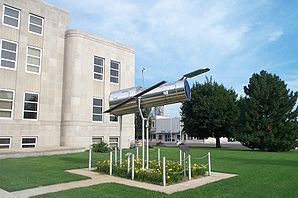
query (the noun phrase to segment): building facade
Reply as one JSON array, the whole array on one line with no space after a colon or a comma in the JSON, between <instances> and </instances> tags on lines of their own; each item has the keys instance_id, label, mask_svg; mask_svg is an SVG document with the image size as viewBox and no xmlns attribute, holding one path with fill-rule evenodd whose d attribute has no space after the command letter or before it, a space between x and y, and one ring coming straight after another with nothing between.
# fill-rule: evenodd
<instances>
[{"instance_id":1,"label":"building facade","mask_svg":"<svg viewBox=\"0 0 298 198\"><path fill-rule=\"evenodd\" d=\"M24 1L14 0L0 0L0 13L2 21L0 28L1 49L0 80L0 148L56 147L63 146L73 146L88 147L92 142L105 141L113 145L119 145L119 124L115 116L103 113L108 107L109 95L111 91L134 86L134 68L135 54L134 50L122 44L76 30L68 30L69 20L68 12L39 0L28 0ZM127 148L134 137L134 124L133 115L123 116L123 132L122 145Z\"/></svg>"}]
</instances>

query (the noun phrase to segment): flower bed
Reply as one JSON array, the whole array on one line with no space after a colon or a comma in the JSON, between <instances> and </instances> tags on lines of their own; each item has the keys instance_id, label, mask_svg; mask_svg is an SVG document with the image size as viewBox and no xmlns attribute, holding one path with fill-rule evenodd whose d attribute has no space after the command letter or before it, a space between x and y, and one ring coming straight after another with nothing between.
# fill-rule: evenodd
<instances>
[{"instance_id":1,"label":"flower bed","mask_svg":"<svg viewBox=\"0 0 298 198\"><path fill-rule=\"evenodd\" d=\"M135 160L134 177L135 180L140 181L148 182L150 183L162 185L163 179L162 170L162 166L159 165L157 160L153 160L149 161L149 165L150 169L143 169L142 164L140 160ZM172 184L180 182L187 179L184 176L183 165L180 165L179 162L170 161L166 161L166 180L167 184ZM121 168L118 160L117 164L113 163L112 172L113 175L116 176L131 179L132 174L131 163L128 171L128 161L126 160L122 162ZM191 173L192 177L205 176L207 169L207 164L198 164L194 163L191 168ZM97 167L97 171L107 174L111 173L110 172L110 160L105 160L101 161L98 161ZM188 178L188 164L186 164L186 175Z\"/></svg>"}]
</instances>

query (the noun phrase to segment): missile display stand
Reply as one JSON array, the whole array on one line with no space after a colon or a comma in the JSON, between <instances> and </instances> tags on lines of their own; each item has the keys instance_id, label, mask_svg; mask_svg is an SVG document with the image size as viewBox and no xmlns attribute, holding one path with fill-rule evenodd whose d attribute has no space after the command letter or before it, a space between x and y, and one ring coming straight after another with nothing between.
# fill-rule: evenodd
<instances>
[{"instance_id":1,"label":"missile display stand","mask_svg":"<svg viewBox=\"0 0 298 198\"><path fill-rule=\"evenodd\" d=\"M144 138L145 134L144 130L145 126L145 120L146 122L146 169L150 168L149 167L149 117L147 118L144 117L141 107L141 98L139 97L137 101L138 103L138 108L140 115L142 119L142 167L144 170L145 166L144 162L145 158L145 142Z\"/></svg>"}]
</instances>

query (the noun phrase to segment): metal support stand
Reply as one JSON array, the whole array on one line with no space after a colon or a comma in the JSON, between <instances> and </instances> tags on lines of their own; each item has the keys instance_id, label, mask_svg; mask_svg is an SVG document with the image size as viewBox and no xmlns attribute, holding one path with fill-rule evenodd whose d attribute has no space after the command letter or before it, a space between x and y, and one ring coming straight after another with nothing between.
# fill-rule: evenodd
<instances>
[{"instance_id":1,"label":"metal support stand","mask_svg":"<svg viewBox=\"0 0 298 198\"><path fill-rule=\"evenodd\" d=\"M137 103L138 101L138 107L140 115L142 119L142 166L143 170L145 166L144 161L145 163L145 138L144 140L145 134L144 130L145 124L145 122L146 118L144 118L141 108L141 98L138 98Z\"/></svg>"},{"instance_id":2,"label":"metal support stand","mask_svg":"<svg viewBox=\"0 0 298 198\"><path fill-rule=\"evenodd\" d=\"M120 128L120 133L119 144L120 150L119 154L120 162L120 168L122 165L122 132L123 128L122 115L119 116Z\"/></svg>"},{"instance_id":3,"label":"metal support stand","mask_svg":"<svg viewBox=\"0 0 298 198\"><path fill-rule=\"evenodd\" d=\"M147 117L146 122L147 120L146 127L146 150L147 148L146 152L147 150L146 155L146 169L149 169L149 120Z\"/></svg>"}]
</instances>

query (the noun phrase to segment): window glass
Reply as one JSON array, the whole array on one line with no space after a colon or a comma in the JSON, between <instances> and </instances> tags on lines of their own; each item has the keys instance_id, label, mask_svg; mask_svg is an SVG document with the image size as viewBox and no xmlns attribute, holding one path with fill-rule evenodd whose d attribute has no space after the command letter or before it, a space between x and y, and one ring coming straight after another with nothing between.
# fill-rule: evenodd
<instances>
[{"instance_id":1,"label":"window glass","mask_svg":"<svg viewBox=\"0 0 298 198\"><path fill-rule=\"evenodd\" d=\"M120 64L119 62L111 61L110 66L110 82L117 83L119 83L119 72Z\"/></svg>"},{"instance_id":2,"label":"window glass","mask_svg":"<svg viewBox=\"0 0 298 198\"><path fill-rule=\"evenodd\" d=\"M41 49L36 48L28 46L27 51L27 71L35 73L40 73L41 61Z\"/></svg>"},{"instance_id":3,"label":"window glass","mask_svg":"<svg viewBox=\"0 0 298 198\"><path fill-rule=\"evenodd\" d=\"M104 63L104 59L96 56L94 56L94 79L101 80L103 80Z\"/></svg>"},{"instance_id":4,"label":"window glass","mask_svg":"<svg viewBox=\"0 0 298 198\"><path fill-rule=\"evenodd\" d=\"M19 26L19 20L20 14L20 10L17 9L9 6L4 5L3 20L3 24L14 27L18 28Z\"/></svg>"},{"instance_id":5,"label":"window glass","mask_svg":"<svg viewBox=\"0 0 298 198\"><path fill-rule=\"evenodd\" d=\"M102 99L97 98L93 98L93 116L92 120L95 121L103 121L103 117L102 113L103 115Z\"/></svg>"},{"instance_id":6,"label":"window glass","mask_svg":"<svg viewBox=\"0 0 298 198\"><path fill-rule=\"evenodd\" d=\"M13 101L13 95L14 97L13 91L5 90L1 90L0 88L0 118L12 118Z\"/></svg>"},{"instance_id":7,"label":"window glass","mask_svg":"<svg viewBox=\"0 0 298 198\"><path fill-rule=\"evenodd\" d=\"M41 17L31 14L29 16L29 32L31 32L42 35L43 29L43 23L44 19Z\"/></svg>"},{"instance_id":8,"label":"window glass","mask_svg":"<svg viewBox=\"0 0 298 198\"><path fill-rule=\"evenodd\" d=\"M16 68L17 52L17 43L12 42L4 40L2 40L1 43L1 48L2 46L1 53L1 66L7 68L13 69Z\"/></svg>"},{"instance_id":9,"label":"window glass","mask_svg":"<svg viewBox=\"0 0 298 198\"><path fill-rule=\"evenodd\" d=\"M24 107L24 111L23 118L26 119L30 119L35 120L37 119L38 109L38 101L39 99L38 94L32 93L25 93Z\"/></svg>"}]
</instances>

